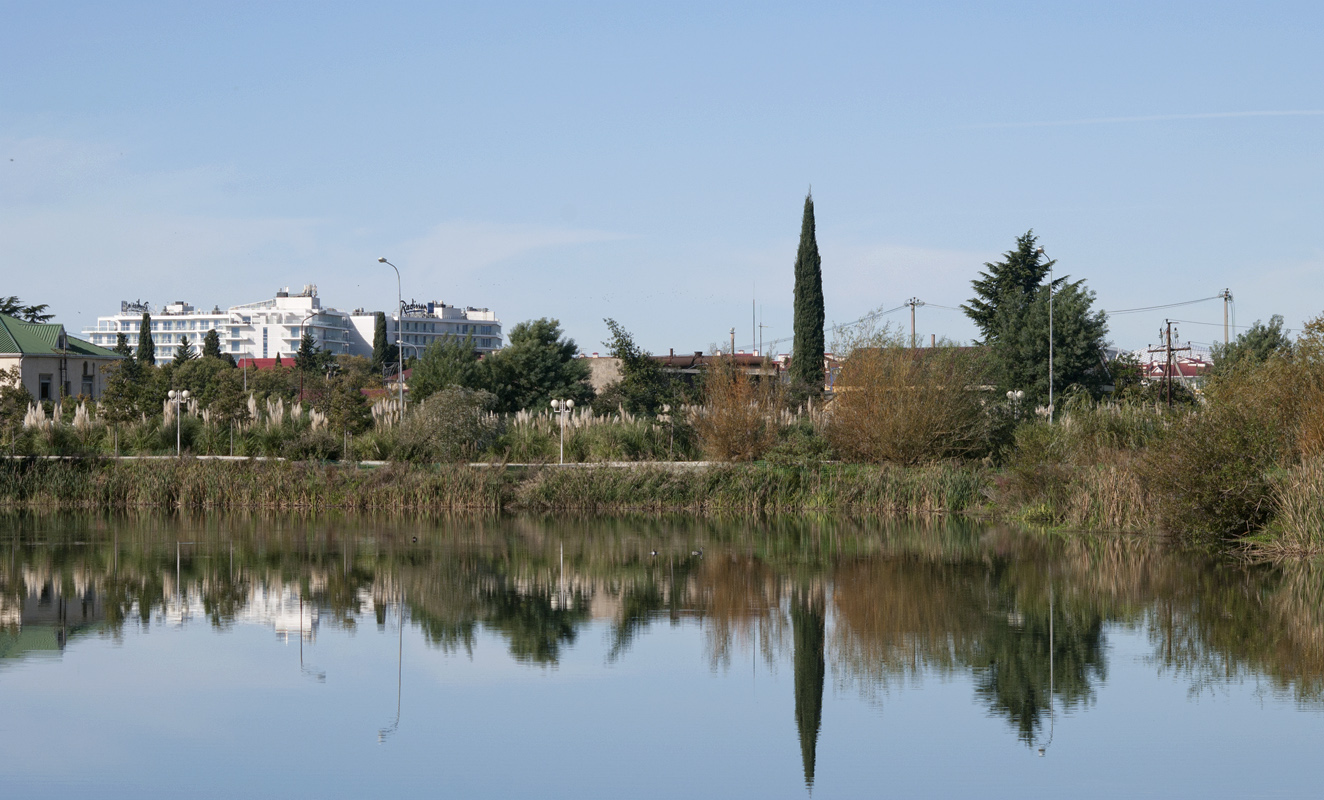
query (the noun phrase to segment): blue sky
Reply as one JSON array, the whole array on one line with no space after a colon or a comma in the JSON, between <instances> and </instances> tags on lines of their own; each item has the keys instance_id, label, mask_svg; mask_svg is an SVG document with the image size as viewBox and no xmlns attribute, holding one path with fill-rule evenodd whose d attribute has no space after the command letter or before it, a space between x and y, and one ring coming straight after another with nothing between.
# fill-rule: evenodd
<instances>
[{"instance_id":1,"label":"blue sky","mask_svg":"<svg viewBox=\"0 0 1324 800\"><path fill-rule=\"evenodd\" d=\"M1033 227L1065 273L1088 282L1103 309L1122 309L1234 292L1239 325L1281 312L1293 328L1324 310L1324 47L1324 8L1317 4L1123 3L688 4L682 3L4 3L0 14L0 292L50 304L65 324L79 329L127 298L226 306L313 281L329 305L386 309L395 304L394 274L375 260L385 254L402 268L405 298L492 307L506 324L543 316L557 317L586 351L601 350L607 315L619 320L653 351L707 349L735 325L739 347L751 343L751 298L756 296L769 340L790 332L792 272L803 196L813 184L829 320L841 322L915 298L957 307L981 267ZM1153 342L1165 316L1221 324L1221 304L1112 318L1112 339L1131 348ZM923 308L918 332L969 340L975 330L958 312ZM1213 342L1222 327L1181 325L1182 338Z\"/></svg>"}]
</instances>

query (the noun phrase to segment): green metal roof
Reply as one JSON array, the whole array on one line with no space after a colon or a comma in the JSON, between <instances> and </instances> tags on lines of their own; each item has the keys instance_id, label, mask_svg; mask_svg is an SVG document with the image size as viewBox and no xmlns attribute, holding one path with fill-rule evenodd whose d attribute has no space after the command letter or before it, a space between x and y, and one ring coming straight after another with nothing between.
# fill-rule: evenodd
<instances>
[{"instance_id":1,"label":"green metal roof","mask_svg":"<svg viewBox=\"0 0 1324 800\"><path fill-rule=\"evenodd\" d=\"M32 323L4 314L0 314L0 354L45 355L102 358L120 358L119 354L66 334L66 350L59 349L59 338L64 329L59 323Z\"/></svg>"}]
</instances>

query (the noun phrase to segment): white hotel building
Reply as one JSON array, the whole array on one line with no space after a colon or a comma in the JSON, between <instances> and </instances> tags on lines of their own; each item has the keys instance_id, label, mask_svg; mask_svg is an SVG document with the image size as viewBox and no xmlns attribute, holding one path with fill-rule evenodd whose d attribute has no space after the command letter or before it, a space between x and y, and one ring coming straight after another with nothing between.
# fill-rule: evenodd
<instances>
[{"instance_id":1,"label":"white hotel building","mask_svg":"<svg viewBox=\"0 0 1324 800\"><path fill-rule=\"evenodd\" d=\"M85 338L95 344L113 349L118 335L123 332L130 346L136 349L143 313L151 314L151 330L158 362L172 358L184 337L198 354L209 330L217 330L222 352L238 358L292 358L297 351L304 331L312 334L317 347L334 353L371 357L376 313L358 309L351 313L322 305L315 286L309 285L297 294L282 289L270 300L205 311L182 301L166 304L154 313L148 303L122 301L119 314L99 317L96 327L84 330ZM388 319L387 341L395 341L398 330L406 357L417 355L432 342L450 336L473 336L475 349L487 353L501 348L501 323L489 309L460 308L439 303L419 304L405 303L403 325L397 315Z\"/></svg>"}]
</instances>

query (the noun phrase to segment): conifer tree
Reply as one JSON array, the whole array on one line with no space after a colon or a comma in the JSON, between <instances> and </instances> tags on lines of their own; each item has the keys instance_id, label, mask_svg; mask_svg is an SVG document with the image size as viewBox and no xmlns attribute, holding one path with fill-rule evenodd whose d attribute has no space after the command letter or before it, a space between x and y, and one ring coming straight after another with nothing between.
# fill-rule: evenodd
<instances>
[{"instance_id":1,"label":"conifer tree","mask_svg":"<svg viewBox=\"0 0 1324 800\"><path fill-rule=\"evenodd\" d=\"M180 365L196 358L196 354L193 349L186 335L181 335L173 359L173 364Z\"/></svg>"},{"instance_id":2,"label":"conifer tree","mask_svg":"<svg viewBox=\"0 0 1324 800\"><path fill-rule=\"evenodd\" d=\"M155 365L155 347L151 332L151 319L149 313L144 311L140 327L137 354L137 360L143 365Z\"/></svg>"},{"instance_id":3,"label":"conifer tree","mask_svg":"<svg viewBox=\"0 0 1324 800\"><path fill-rule=\"evenodd\" d=\"M317 364L317 350L314 338L311 332L305 331L302 335L299 348L295 356L295 364L298 369L306 372L314 370Z\"/></svg>"},{"instance_id":4,"label":"conifer tree","mask_svg":"<svg viewBox=\"0 0 1324 800\"><path fill-rule=\"evenodd\" d=\"M987 271L980 273L980 279L971 282L976 296L961 308L980 330L985 344L991 344L997 333L999 315L1023 311L1032 301L1055 261L1042 260L1034 230L1030 230L1016 239L1016 248L1005 253L1001 262L983 264ZM1064 278L1055 281L1055 288L1062 284Z\"/></svg>"},{"instance_id":5,"label":"conifer tree","mask_svg":"<svg viewBox=\"0 0 1324 800\"><path fill-rule=\"evenodd\" d=\"M387 332L386 315L382 312L376 312L375 318L372 363L375 370L380 372L385 364L393 360L393 354L387 339Z\"/></svg>"},{"instance_id":6,"label":"conifer tree","mask_svg":"<svg viewBox=\"0 0 1324 800\"><path fill-rule=\"evenodd\" d=\"M799 247L795 264L793 346L791 369L792 383L812 395L820 393L824 385L823 364L825 345L824 323L825 316L822 286L821 261L816 241L813 199L811 192L805 199Z\"/></svg>"},{"instance_id":7,"label":"conifer tree","mask_svg":"<svg viewBox=\"0 0 1324 800\"><path fill-rule=\"evenodd\" d=\"M129 357L133 355L133 351L128 344L126 335L122 332L118 332L116 339L116 344L113 351L122 356Z\"/></svg>"},{"instance_id":8,"label":"conifer tree","mask_svg":"<svg viewBox=\"0 0 1324 800\"><path fill-rule=\"evenodd\" d=\"M220 345L219 333L215 329L211 329L205 334L203 342L202 355L205 358L215 358L220 359L222 355Z\"/></svg>"}]
</instances>

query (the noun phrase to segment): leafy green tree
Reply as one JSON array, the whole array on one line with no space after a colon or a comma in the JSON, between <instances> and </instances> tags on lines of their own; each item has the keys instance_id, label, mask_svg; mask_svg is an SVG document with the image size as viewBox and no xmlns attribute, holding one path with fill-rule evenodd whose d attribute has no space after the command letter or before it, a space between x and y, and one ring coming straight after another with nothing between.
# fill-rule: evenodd
<instances>
[{"instance_id":1,"label":"leafy green tree","mask_svg":"<svg viewBox=\"0 0 1324 800\"><path fill-rule=\"evenodd\" d=\"M471 335L462 339L452 336L431 344L425 349L421 358L414 365L408 389L412 398L422 400L449 386L457 386L475 389L484 388L487 376L482 368Z\"/></svg>"},{"instance_id":2,"label":"leafy green tree","mask_svg":"<svg viewBox=\"0 0 1324 800\"><path fill-rule=\"evenodd\" d=\"M519 323L510 331L507 347L485 359L483 363L488 366L491 389L498 399L497 410L508 412L531 408L540 410L548 406L551 399L573 399L579 405L592 398L594 392L589 384L589 366L584 360L576 358L578 349L573 339L563 338L558 319L543 318Z\"/></svg>"},{"instance_id":3,"label":"leafy green tree","mask_svg":"<svg viewBox=\"0 0 1324 800\"><path fill-rule=\"evenodd\" d=\"M186 335L181 335L173 359L174 365L181 365L198 357L194 351L193 348Z\"/></svg>"},{"instance_id":4,"label":"leafy green tree","mask_svg":"<svg viewBox=\"0 0 1324 800\"><path fill-rule=\"evenodd\" d=\"M1053 371L1054 393L1060 397L1073 389L1086 391L1097 398L1109 378L1101 356L1106 345L1107 325L1105 312L1092 310L1095 295L1082 280L1064 284L1053 296ZM1049 287L1042 285L1029 305L1023 308L1008 302L1000 309L991 332L990 354L994 361L1000 389L1025 390L1028 402L1046 403L1048 398Z\"/></svg>"},{"instance_id":5,"label":"leafy green tree","mask_svg":"<svg viewBox=\"0 0 1324 800\"><path fill-rule=\"evenodd\" d=\"M144 311L140 327L137 354L138 363L145 365L156 365L155 347L151 332L151 319L149 313Z\"/></svg>"},{"instance_id":6,"label":"leafy green tree","mask_svg":"<svg viewBox=\"0 0 1324 800\"><path fill-rule=\"evenodd\" d=\"M203 340L202 357L205 358L221 359L222 354L221 350L219 334L215 329L211 329L205 335Z\"/></svg>"},{"instance_id":7,"label":"leafy green tree","mask_svg":"<svg viewBox=\"0 0 1324 800\"><path fill-rule=\"evenodd\" d=\"M48 304L24 305L17 296L0 297L0 313L19 318L29 322L38 323L46 323L55 316L47 312Z\"/></svg>"},{"instance_id":8,"label":"leafy green tree","mask_svg":"<svg viewBox=\"0 0 1324 800\"><path fill-rule=\"evenodd\" d=\"M247 397L243 388L243 377L236 369L226 369L216 373L213 381L208 385L206 405L215 421L226 426L246 422L249 416ZM203 363L211 360L202 358Z\"/></svg>"},{"instance_id":9,"label":"leafy green tree","mask_svg":"<svg viewBox=\"0 0 1324 800\"><path fill-rule=\"evenodd\" d=\"M374 367L370 358L343 354L334 357L337 368L337 375L338 379L346 382L354 388L360 390L366 388L381 388L383 384L381 370Z\"/></svg>"},{"instance_id":10,"label":"leafy green tree","mask_svg":"<svg viewBox=\"0 0 1324 800\"><path fill-rule=\"evenodd\" d=\"M188 389L197 399L201 408L209 408L215 400L219 389L227 374L238 372L222 359L194 357L184 362L171 362L169 376L171 388L180 389ZM242 373L237 375L242 388Z\"/></svg>"},{"instance_id":11,"label":"leafy green tree","mask_svg":"<svg viewBox=\"0 0 1324 800\"><path fill-rule=\"evenodd\" d=\"M1005 253L1002 262L985 262L986 272L980 272L980 278L972 282L976 296L961 308L980 330L985 344L990 344L1005 325L1008 314L1021 314L1032 303L1055 261L1042 259L1037 238L1031 230L1016 239L1016 248ZM1055 280L1055 286L1060 286L1066 278Z\"/></svg>"},{"instance_id":12,"label":"leafy green tree","mask_svg":"<svg viewBox=\"0 0 1324 800\"><path fill-rule=\"evenodd\" d=\"M6 442L12 442L20 430L27 411L33 400L30 394L22 383L20 367L14 366L7 370L0 371L0 430L4 430Z\"/></svg>"},{"instance_id":13,"label":"leafy green tree","mask_svg":"<svg viewBox=\"0 0 1324 800\"><path fill-rule=\"evenodd\" d=\"M368 429L372 423L371 409L364 393L343 377L337 377L323 395L324 400L319 410L327 415L330 427L333 432L347 432L352 435L360 433Z\"/></svg>"},{"instance_id":14,"label":"leafy green tree","mask_svg":"<svg viewBox=\"0 0 1324 800\"><path fill-rule=\"evenodd\" d=\"M799 246L794 271L794 341L790 369L792 382L812 396L821 393L824 383L823 366L825 346L824 322L825 316L820 256L816 242L815 219L812 193L805 198Z\"/></svg>"},{"instance_id":15,"label":"leafy green tree","mask_svg":"<svg viewBox=\"0 0 1324 800\"><path fill-rule=\"evenodd\" d=\"M1252 366L1266 362L1274 355L1289 354L1292 350L1292 343L1284 331L1284 317L1274 314L1267 325L1258 320L1247 330L1239 335L1226 346L1220 345L1215 347L1213 353L1213 371L1215 375L1222 375L1233 369Z\"/></svg>"},{"instance_id":16,"label":"leafy green tree","mask_svg":"<svg viewBox=\"0 0 1324 800\"><path fill-rule=\"evenodd\" d=\"M116 339L116 343L113 349L114 352L124 357L129 358L133 356L133 352L127 341L127 336L122 332L118 332Z\"/></svg>"},{"instance_id":17,"label":"leafy green tree","mask_svg":"<svg viewBox=\"0 0 1324 800\"><path fill-rule=\"evenodd\" d=\"M317 366L316 347L315 340L311 332L305 331L301 336L299 348L295 356L295 368L305 372L315 371Z\"/></svg>"},{"instance_id":18,"label":"leafy green tree","mask_svg":"<svg viewBox=\"0 0 1324 800\"><path fill-rule=\"evenodd\" d=\"M611 334L611 338L603 343L610 354L621 361L621 380L603 394L611 393L629 412L655 415L664 404L675 402L673 381L652 355L638 346L629 332L613 319L607 318L605 322Z\"/></svg>"},{"instance_id":19,"label":"leafy green tree","mask_svg":"<svg viewBox=\"0 0 1324 800\"><path fill-rule=\"evenodd\" d=\"M137 419L142 410L139 405L143 370L152 368L143 366L135 359L124 359L109 367L105 387L98 406L98 412L101 417L111 423L122 423Z\"/></svg>"}]
</instances>

